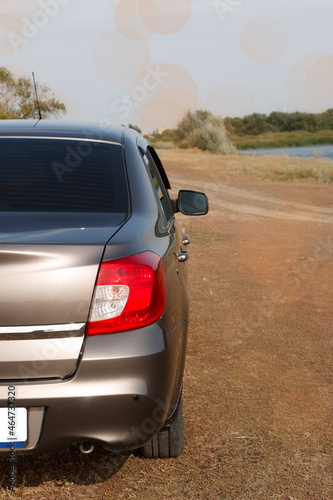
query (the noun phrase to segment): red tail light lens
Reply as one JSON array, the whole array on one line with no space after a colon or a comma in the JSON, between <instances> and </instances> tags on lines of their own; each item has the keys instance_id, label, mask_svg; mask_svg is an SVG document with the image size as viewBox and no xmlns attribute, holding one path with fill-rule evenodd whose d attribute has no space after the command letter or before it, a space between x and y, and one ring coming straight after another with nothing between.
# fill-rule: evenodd
<instances>
[{"instance_id":1,"label":"red tail light lens","mask_svg":"<svg viewBox=\"0 0 333 500\"><path fill-rule=\"evenodd\" d=\"M87 326L87 335L94 335L112 333L136 329L152 324L160 318L164 312L166 300L166 280L163 262L159 256L148 251L136 255L116 260L102 262L100 267L94 294L89 320Z\"/></svg>"}]
</instances>

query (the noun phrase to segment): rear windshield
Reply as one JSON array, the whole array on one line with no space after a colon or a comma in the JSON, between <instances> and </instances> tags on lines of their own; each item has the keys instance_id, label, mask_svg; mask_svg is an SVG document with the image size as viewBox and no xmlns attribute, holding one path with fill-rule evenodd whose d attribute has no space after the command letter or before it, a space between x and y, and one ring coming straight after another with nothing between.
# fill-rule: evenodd
<instances>
[{"instance_id":1,"label":"rear windshield","mask_svg":"<svg viewBox=\"0 0 333 500\"><path fill-rule=\"evenodd\" d=\"M0 138L0 211L65 212L100 212L127 213L129 208L129 201L122 145L82 140L27 138Z\"/></svg>"}]
</instances>

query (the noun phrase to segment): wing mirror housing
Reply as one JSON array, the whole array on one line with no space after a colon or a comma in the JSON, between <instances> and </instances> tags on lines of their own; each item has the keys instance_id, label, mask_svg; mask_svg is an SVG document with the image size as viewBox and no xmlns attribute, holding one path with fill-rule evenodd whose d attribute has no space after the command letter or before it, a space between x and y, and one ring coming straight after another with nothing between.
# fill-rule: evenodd
<instances>
[{"instance_id":1,"label":"wing mirror housing","mask_svg":"<svg viewBox=\"0 0 333 500\"><path fill-rule=\"evenodd\" d=\"M180 190L178 194L178 200L173 200L174 212L180 212L185 215L190 216L195 216L206 215L209 209L208 196L204 193L195 191L187 190Z\"/></svg>"}]
</instances>

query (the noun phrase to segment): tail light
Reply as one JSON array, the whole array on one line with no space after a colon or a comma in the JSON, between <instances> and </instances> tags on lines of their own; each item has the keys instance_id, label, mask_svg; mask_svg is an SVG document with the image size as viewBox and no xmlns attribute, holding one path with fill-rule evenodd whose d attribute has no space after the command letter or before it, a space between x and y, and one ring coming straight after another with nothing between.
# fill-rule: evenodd
<instances>
[{"instance_id":1,"label":"tail light","mask_svg":"<svg viewBox=\"0 0 333 500\"><path fill-rule=\"evenodd\" d=\"M87 326L87 335L95 335L125 331L140 328L156 322L164 312L166 300L166 282L164 266L160 257L152 252L147 251L142 253L121 259L102 262L99 271L93 298L89 320Z\"/></svg>"}]
</instances>

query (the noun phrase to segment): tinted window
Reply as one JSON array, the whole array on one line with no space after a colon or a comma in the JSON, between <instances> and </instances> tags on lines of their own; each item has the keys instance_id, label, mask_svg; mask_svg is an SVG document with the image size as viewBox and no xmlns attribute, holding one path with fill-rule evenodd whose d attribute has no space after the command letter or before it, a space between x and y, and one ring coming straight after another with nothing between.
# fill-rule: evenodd
<instances>
[{"instance_id":1,"label":"tinted window","mask_svg":"<svg viewBox=\"0 0 333 500\"><path fill-rule=\"evenodd\" d=\"M162 210L166 221L169 221L173 216L173 212L172 212L167 191L164 186L159 174L149 153L143 157L154 186L161 205Z\"/></svg>"},{"instance_id":2,"label":"tinted window","mask_svg":"<svg viewBox=\"0 0 333 500\"><path fill-rule=\"evenodd\" d=\"M17 139L1 138L0 143L0 211L39 211L74 212L104 212L127 213L129 202L122 146L120 145L81 140L55 139Z\"/></svg>"}]
</instances>

